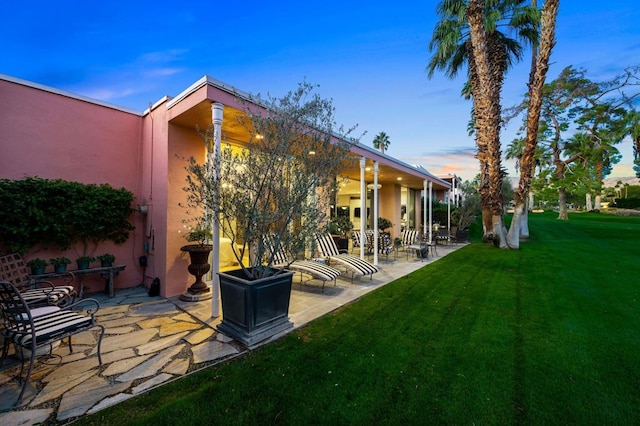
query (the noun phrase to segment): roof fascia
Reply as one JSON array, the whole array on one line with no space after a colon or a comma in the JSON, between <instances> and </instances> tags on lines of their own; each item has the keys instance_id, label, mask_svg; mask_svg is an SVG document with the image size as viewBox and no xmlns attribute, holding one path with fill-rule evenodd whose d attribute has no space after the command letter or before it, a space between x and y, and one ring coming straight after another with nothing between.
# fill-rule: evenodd
<instances>
[{"instance_id":1,"label":"roof fascia","mask_svg":"<svg viewBox=\"0 0 640 426\"><path fill-rule=\"evenodd\" d=\"M17 78L2 74L0 74L0 79L13 83L21 85L35 89L66 97L116 110L142 117L143 113L139 111L123 107L80 95L41 84Z\"/></svg>"}]
</instances>

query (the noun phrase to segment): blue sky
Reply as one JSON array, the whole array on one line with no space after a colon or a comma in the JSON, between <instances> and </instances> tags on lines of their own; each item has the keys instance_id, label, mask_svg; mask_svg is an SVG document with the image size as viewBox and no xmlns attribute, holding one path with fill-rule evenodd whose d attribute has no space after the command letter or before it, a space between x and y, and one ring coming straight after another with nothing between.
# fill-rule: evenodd
<instances>
[{"instance_id":1,"label":"blue sky","mask_svg":"<svg viewBox=\"0 0 640 426\"><path fill-rule=\"evenodd\" d=\"M384 130L392 141L387 153L411 164L420 164L435 174L455 172L468 180L477 174L477 163L473 156L475 144L466 132L470 103L461 98L462 77L452 81L439 74L428 80L425 69L430 55L427 47L436 21L435 1L376 2L334 1L215 2L211 1L156 2L114 0L105 2L5 0L0 31L0 73L54 87L140 111L166 94L174 97L205 74L248 92L280 96L304 79L319 86L321 96L333 99L338 122L348 127L358 124L358 133L366 132L360 142L370 145L375 135ZM562 1L558 18L557 41L548 78L553 79L565 66L585 67L593 81L614 76L628 66L640 63L640 13L634 3L626 0L594 1ZM503 96L505 107L520 102L528 75L528 59L508 73ZM619 146L624 161L614 169L614 176L632 176L632 148L629 140ZM514 137L514 125L503 132L503 147Z\"/></svg>"}]
</instances>

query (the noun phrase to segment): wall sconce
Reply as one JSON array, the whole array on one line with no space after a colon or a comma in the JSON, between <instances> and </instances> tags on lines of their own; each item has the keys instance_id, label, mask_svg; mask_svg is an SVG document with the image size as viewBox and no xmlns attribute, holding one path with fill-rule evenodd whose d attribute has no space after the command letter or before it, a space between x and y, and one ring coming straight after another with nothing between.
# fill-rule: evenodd
<instances>
[{"instance_id":1,"label":"wall sconce","mask_svg":"<svg viewBox=\"0 0 640 426\"><path fill-rule=\"evenodd\" d=\"M138 205L138 212L143 215L147 215L148 213L148 205Z\"/></svg>"}]
</instances>

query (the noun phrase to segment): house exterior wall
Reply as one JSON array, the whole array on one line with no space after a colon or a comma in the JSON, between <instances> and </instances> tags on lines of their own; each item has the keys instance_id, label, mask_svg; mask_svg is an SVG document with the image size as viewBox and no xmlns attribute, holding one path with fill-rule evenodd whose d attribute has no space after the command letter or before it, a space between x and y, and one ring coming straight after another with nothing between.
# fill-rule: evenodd
<instances>
[{"instance_id":1,"label":"house exterior wall","mask_svg":"<svg viewBox=\"0 0 640 426\"><path fill-rule=\"evenodd\" d=\"M115 281L116 289L134 286L159 278L162 297L175 296L185 291L193 279L187 271L188 255L179 249L188 242L183 238L185 231L183 220L188 218L184 208L185 159L191 156L203 160L206 154L204 146L195 128L206 129L211 123L211 102L220 102L237 113L245 108L238 100L238 92L205 77L173 99L163 98L143 114L50 88L0 75L0 148L0 178L16 179L31 176L98 184L107 183L116 188L124 187L135 194L135 204L145 207L146 214L135 213L130 219L136 228L126 243L119 246L102 242L92 255L108 252L116 254L116 262L128 266ZM380 192L380 216L389 218L394 225L391 235L400 236L401 186L385 182ZM414 178L423 173L362 146L353 146L352 153L391 167ZM103 290L103 279L87 277L84 282L87 292ZM72 259L78 256L72 251L66 254L51 250L37 253L39 257L49 258L63 254ZM227 120L226 132L239 130L233 114L225 114L223 121ZM422 222L420 191L416 191L417 221ZM147 266L141 267L138 260L142 256L146 256ZM348 204L354 207L354 199L349 199Z\"/></svg>"},{"instance_id":2,"label":"house exterior wall","mask_svg":"<svg viewBox=\"0 0 640 426\"><path fill-rule=\"evenodd\" d=\"M141 167L140 137L142 129L142 119L140 115L93 103L60 93L56 93L15 81L0 79L0 145L2 152L0 159L0 178L21 179L27 176L36 176L49 179L61 179L83 183L107 183L116 188L124 187L133 193L138 201L140 194L140 183L138 171ZM130 218L136 229L125 244L117 246L110 243L100 243L92 255L110 252L116 256L116 263L126 263L127 267L115 281L116 287L127 287L140 282L141 272L136 258L140 253L136 244L141 240L142 218L136 213ZM54 249L44 250L36 247L38 257L47 258L64 255L75 261L78 248L61 253ZM104 289L104 281L100 278L88 276L82 281L88 292ZM26 253L25 258L33 257L34 253Z\"/></svg>"}]
</instances>

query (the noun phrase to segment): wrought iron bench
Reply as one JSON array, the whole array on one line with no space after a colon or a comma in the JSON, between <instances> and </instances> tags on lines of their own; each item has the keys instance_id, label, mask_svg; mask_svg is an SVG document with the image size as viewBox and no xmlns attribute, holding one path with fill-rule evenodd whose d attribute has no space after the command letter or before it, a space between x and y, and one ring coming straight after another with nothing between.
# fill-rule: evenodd
<instances>
[{"instance_id":1,"label":"wrought iron bench","mask_svg":"<svg viewBox=\"0 0 640 426\"><path fill-rule=\"evenodd\" d=\"M4 341L0 363L1 367L8 354L10 344L14 344L18 348L30 350L29 364L21 391L15 404L20 404L26 390L37 354L39 348L50 346L55 342L68 338L69 351L73 352L71 336L98 327L100 331L97 347L98 362L100 367L102 366L101 345L105 327L95 322L95 314L99 308L99 303L94 299L84 299L78 302L42 315L36 316L34 311L26 301L18 288L8 281L0 281L0 306L2 313L3 327L1 332ZM25 352L19 349L20 357L22 362L19 376L21 380L24 368ZM90 307L84 309L86 313L79 311L79 307L85 304Z\"/></svg>"}]
</instances>

